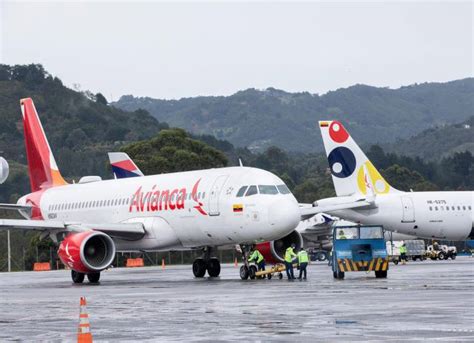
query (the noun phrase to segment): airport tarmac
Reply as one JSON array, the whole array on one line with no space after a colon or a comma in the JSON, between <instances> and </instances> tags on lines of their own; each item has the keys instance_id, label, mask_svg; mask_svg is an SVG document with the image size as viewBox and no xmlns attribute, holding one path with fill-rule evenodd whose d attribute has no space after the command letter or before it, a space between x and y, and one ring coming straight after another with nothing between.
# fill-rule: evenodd
<instances>
[{"instance_id":1,"label":"airport tarmac","mask_svg":"<svg viewBox=\"0 0 474 343\"><path fill-rule=\"evenodd\" d=\"M193 279L190 266L167 266L164 271L159 267L127 269L115 269L102 273L101 285L72 285L68 271L0 273L0 341L75 341L79 318L79 298L86 295L92 331L95 341L234 341L245 339L251 341L379 341L435 340L450 341L474 341L474 258L460 257L454 261L437 261L413 262L406 265L390 266L388 279L375 279L373 273L346 273L345 280L334 280L330 268L324 263L312 264L308 271L309 280L290 282L284 279L240 281L237 268L232 265L224 265L219 279Z\"/></svg>"}]
</instances>

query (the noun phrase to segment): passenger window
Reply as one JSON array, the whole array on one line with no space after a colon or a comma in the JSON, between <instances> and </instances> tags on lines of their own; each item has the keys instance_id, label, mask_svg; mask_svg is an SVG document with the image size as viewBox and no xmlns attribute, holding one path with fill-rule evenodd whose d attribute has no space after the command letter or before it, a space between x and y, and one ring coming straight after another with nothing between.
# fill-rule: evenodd
<instances>
[{"instance_id":1,"label":"passenger window","mask_svg":"<svg viewBox=\"0 0 474 343\"><path fill-rule=\"evenodd\" d=\"M205 192L203 192L202 195L202 199L206 198L205 197Z\"/></svg>"},{"instance_id":2,"label":"passenger window","mask_svg":"<svg viewBox=\"0 0 474 343\"><path fill-rule=\"evenodd\" d=\"M272 195L274 194L278 194L278 190L277 190L276 186L272 185L259 185L258 187L260 195L261 194L268 194Z\"/></svg>"},{"instance_id":3,"label":"passenger window","mask_svg":"<svg viewBox=\"0 0 474 343\"><path fill-rule=\"evenodd\" d=\"M291 193L287 186L284 184L280 185L277 186L277 187L280 193L283 194L287 194Z\"/></svg>"},{"instance_id":4,"label":"passenger window","mask_svg":"<svg viewBox=\"0 0 474 343\"><path fill-rule=\"evenodd\" d=\"M471 206L468 206L468 209L471 210Z\"/></svg>"},{"instance_id":5,"label":"passenger window","mask_svg":"<svg viewBox=\"0 0 474 343\"><path fill-rule=\"evenodd\" d=\"M246 196L251 196L257 194L258 194L257 186L253 185L249 187L247 191L245 196L248 197Z\"/></svg>"},{"instance_id":6,"label":"passenger window","mask_svg":"<svg viewBox=\"0 0 474 343\"><path fill-rule=\"evenodd\" d=\"M454 212L455 208L453 205L451 208Z\"/></svg>"},{"instance_id":7,"label":"passenger window","mask_svg":"<svg viewBox=\"0 0 474 343\"><path fill-rule=\"evenodd\" d=\"M436 206L435 205L435 210L438 211L438 207Z\"/></svg>"},{"instance_id":8,"label":"passenger window","mask_svg":"<svg viewBox=\"0 0 474 343\"><path fill-rule=\"evenodd\" d=\"M247 189L249 187L247 186L242 186L239 190L236 195L236 197L242 197Z\"/></svg>"},{"instance_id":9,"label":"passenger window","mask_svg":"<svg viewBox=\"0 0 474 343\"><path fill-rule=\"evenodd\" d=\"M449 211L449 206L446 206L446 210Z\"/></svg>"},{"instance_id":10,"label":"passenger window","mask_svg":"<svg viewBox=\"0 0 474 343\"><path fill-rule=\"evenodd\" d=\"M440 210L444 210L444 206L440 206Z\"/></svg>"},{"instance_id":11,"label":"passenger window","mask_svg":"<svg viewBox=\"0 0 474 343\"><path fill-rule=\"evenodd\" d=\"M461 210L460 206L457 206L457 209L460 210Z\"/></svg>"},{"instance_id":12,"label":"passenger window","mask_svg":"<svg viewBox=\"0 0 474 343\"><path fill-rule=\"evenodd\" d=\"M463 210L466 210L466 208L467 207L463 206Z\"/></svg>"},{"instance_id":13,"label":"passenger window","mask_svg":"<svg viewBox=\"0 0 474 343\"><path fill-rule=\"evenodd\" d=\"M430 205L429 210L432 211L432 207Z\"/></svg>"}]
</instances>

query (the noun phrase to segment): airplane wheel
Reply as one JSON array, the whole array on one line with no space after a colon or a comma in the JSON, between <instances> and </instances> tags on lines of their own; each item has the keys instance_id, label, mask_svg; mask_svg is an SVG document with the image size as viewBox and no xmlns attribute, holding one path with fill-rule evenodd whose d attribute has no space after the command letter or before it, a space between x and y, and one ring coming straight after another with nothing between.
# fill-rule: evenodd
<instances>
[{"instance_id":1,"label":"airplane wheel","mask_svg":"<svg viewBox=\"0 0 474 343\"><path fill-rule=\"evenodd\" d=\"M83 283L85 276L85 274L83 273L77 272L73 270L71 270L71 277L74 283L78 284Z\"/></svg>"},{"instance_id":2,"label":"airplane wheel","mask_svg":"<svg viewBox=\"0 0 474 343\"><path fill-rule=\"evenodd\" d=\"M100 278L100 273L89 273L88 272L87 277L90 283L98 283Z\"/></svg>"},{"instance_id":3,"label":"airplane wheel","mask_svg":"<svg viewBox=\"0 0 474 343\"><path fill-rule=\"evenodd\" d=\"M376 278L387 278L387 271L375 271L375 274Z\"/></svg>"},{"instance_id":4,"label":"airplane wheel","mask_svg":"<svg viewBox=\"0 0 474 343\"><path fill-rule=\"evenodd\" d=\"M207 271L210 277L218 277L220 273L221 269L219 259L215 258L210 258L208 263L207 266Z\"/></svg>"},{"instance_id":5,"label":"airplane wheel","mask_svg":"<svg viewBox=\"0 0 474 343\"><path fill-rule=\"evenodd\" d=\"M242 280L247 280L249 276L249 271L247 266L243 265L242 267L241 265L240 272L240 276Z\"/></svg>"},{"instance_id":6,"label":"airplane wheel","mask_svg":"<svg viewBox=\"0 0 474 343\"><path fill-rule=\"evenodd\" d=\"M206 264L204 260L205 259L199 258L193 262L193 267L192 265L193 271L193 273L195 277L200 278L204 277L204 276L206 272Z\"/></svg>"},{"instance_id":7,"label":"airplane wheel","mask_svg":"<svg viewBox=\"0 0 474 343\"><path fill-rule=\"evenodd\" d=\"M255 265L251 265L249 268L249 275L250 279L255 279L256 277L257 267Z\"/></svg>"}]
</instances>

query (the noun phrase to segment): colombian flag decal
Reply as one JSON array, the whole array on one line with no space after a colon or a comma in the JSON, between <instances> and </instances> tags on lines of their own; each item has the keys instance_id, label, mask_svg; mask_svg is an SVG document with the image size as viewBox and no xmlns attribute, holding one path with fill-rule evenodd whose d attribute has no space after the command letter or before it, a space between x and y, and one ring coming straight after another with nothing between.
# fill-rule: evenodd
<instances>
[{"instance_id":1,"label":"colombian flag decal","mask_svg":"<svg viewBox=\"0 0 474 343\"><path fill-rule=\"evenodd\" d=\"M243 212L243 205L241 204L234 204L233 207L233 212L236 213Z\"/></svg>"}]
</instances>

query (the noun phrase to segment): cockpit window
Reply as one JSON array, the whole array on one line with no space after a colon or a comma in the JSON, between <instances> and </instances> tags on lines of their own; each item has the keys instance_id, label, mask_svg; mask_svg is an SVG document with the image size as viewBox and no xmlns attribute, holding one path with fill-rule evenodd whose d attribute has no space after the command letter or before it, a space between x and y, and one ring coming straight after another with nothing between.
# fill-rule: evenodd
<instances>
[{"instance_id":1,"label":"cockpit window","mask_svg":"<svg viewBox=\"0 0 474 343\"><path fill-rule=\"evenodd\" d=\"M253 195L258 194L257 186L253 185L249 187L247 191L245 196L249 196Z\"/></svg>"},{"instance_id":2,"label":"cockpit window","mask_svg":"<svg viewBox=\"0 0 474 343\"><path fill-rule=\"evenodd\" d=\"M247 186L242 186L237 193L236 197L242 197L247 189L249 187Z\"/></svg>"},{"instance_id":3,"label":"cockpit window","mask_svg":"<svg viewBox=\"0 0 474 343\"><path fill-rule=\"evenodd\" d=\"M280 193L283 194L289 194L291 193L287 186L284 184L280 185L277 186L277 187Z\"/></svg>"},{"instance_id":4,"label":"cockpit window","mask_svg":"<svg viewBox=\"0 0 474 343\"><path fill-rule=\"evenodd\" d=\"M278 190L277 190L276 186L272 185L259 185L258 188L260 194L278 194Z\"/></svg>"}]
</instances>

